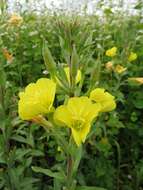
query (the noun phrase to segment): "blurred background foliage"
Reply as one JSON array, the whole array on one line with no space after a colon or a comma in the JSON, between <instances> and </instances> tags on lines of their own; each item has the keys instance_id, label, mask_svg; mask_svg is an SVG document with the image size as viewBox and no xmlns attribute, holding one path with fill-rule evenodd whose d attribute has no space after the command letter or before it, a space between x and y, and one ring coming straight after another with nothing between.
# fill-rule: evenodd
<instances>
[{"instance_id":1,"label":"blurred background foliage","mask_svg":"<svg viewBox=\"0 0 143 190\"><path fill-rule=\"evenodd\" d=\"M43 40L48 40L48 46L52 53L56 62L65 63L64 51L67 47L65 45L69 39L76 45L78 54L80 58L80 66L85 75L83 92L87 90L91 84L95 82L97 66L100 61L100 69L101 73L99 86L111 91L116 98L117 102L117 108L114 112L103 115L101 119L95 123L94 133L90 139L86 141L84 156L80 165L78 176L78 184L83 185L100 186L110 190L143 190L143 155L142 151L143 145L143 84L136 85L128 83L128 77L143 77L143 3L139 0L134 5L134 14L130 14L130 11L122 9L124 4L121 0L117 10L114 9L111 1L105 2L99 0L97 9L93 10L92 14L88 14L85 6L82 13L78 12L68 14L62 10L56 10L51 12L45 8L41 11L37 11L28 9L23 11L22 5L14 8L23 20L20 25L14 24L10 25L9 22L11 15L7 1L2 0L0 3L1 12L0 19L0 189L9 190L34 190L58 189L54 183L52 178L32 170L32 166L39 166L43 168L49 168L53 171L58 170L64 164L65 160L64 154L60 151L56 143L49 134L45 134L44 130L40 127L30 122L24 122L19 119L17 112L18 92L30 82L35 82L39 77L48 77L48 72L46 72L42 55L42 50ZM105 64L111 60L115 65L120 64L128 69L121 75L107 69ZM105 55L105 51L115 46L119 49L116 58L110 58ZM127 56L130 51L136 52L138 57L134 62L128 63ZM56 97L59 102L61 97ZM103 13L97 14L98 10ZM91 78L88 74L92 72ZM65 34L70 34L70 37Z\"/></svg>"}]
</instances>

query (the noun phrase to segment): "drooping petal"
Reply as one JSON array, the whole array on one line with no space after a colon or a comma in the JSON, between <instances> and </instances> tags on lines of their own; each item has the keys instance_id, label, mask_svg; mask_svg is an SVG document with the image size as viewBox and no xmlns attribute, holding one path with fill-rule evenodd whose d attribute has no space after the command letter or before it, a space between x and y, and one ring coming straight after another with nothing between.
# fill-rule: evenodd
<instances>
[{"instance_id":1,"label":"drooping petal","mask_svg":"<svg viewBox=\"0 0 143 190\"><path fill-rule=\"evenodd\" d=\"M84 127L81 129L80 134L82 142L84 143L88 134L90 130L90 126L91 127L90 123L86 123Z\"/></svg>"},{"instance_id":2,"label":"drooping petal","mask_svg":"<svg viewBox=\"0 0 143 190\"><path fill-rule=\"evenodd\" d=\"M74 128L70 129L72 130L72 134L75 142L77 145L78 146L80 146L82 142L83 143L84 143L88 134L90 130L91 125L88 123L86 123L83 128L79 129L81 130L77 130Z\"/></svg>"},{"instance_id":3,"label":"drooping petal","mask_svg":"<svg viewBox=\"0 0 143 190\"><path fill-rule=\"evenodd\" d=\"M72 134L74 140L78 147L79 146L80 146L82 142L81 135L80 137L80 132L73 128L71 128Z\"/></svg>"}]
</instances>

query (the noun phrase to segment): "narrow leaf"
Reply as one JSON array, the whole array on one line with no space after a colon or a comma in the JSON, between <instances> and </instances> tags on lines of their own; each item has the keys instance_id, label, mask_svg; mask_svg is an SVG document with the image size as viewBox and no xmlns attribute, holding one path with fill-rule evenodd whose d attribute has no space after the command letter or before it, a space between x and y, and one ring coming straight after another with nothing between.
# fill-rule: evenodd
<instances>
[{"instance_id":1,"label":"narrow leaf","mask_svg":"<svg viewBox=\"0 0 143 190\"><path fill-rule=\"evenodd\" d=\"M46 175L57 179L62 180L65 178L64 174L61 172L54 172L49 169L45 169L40 167L32 166L32 170L37 173L42 173Z\"/></svg>"}]
</instances>

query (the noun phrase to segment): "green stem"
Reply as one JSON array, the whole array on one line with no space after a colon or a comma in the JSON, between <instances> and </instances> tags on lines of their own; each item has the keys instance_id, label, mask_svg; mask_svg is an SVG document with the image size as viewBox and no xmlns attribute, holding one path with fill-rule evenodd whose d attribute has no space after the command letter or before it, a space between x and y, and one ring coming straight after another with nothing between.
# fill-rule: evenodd
<instances>
[{"instance_id":1,"label":"green stem","mask_svg":"<svg viewBox=\"0 0 143 190\"><path fill-rule=\"evenodd\" d=\"M119 143L116 141L114 141L117 149L118 162L117 171L117 190L121 189L120 188L119 185L120 179L119 181L120 171L120 164L121 160L120 147Z\"/></svg>"},{"instance_id":2,"label":"green stem","mask_svg":"<svg viewBox=\"0 0 143 190\"><path fill-rule=\"evenodd\" d=\"M68 190L73 190L71 189L72 185L72 173L73 163L73 159L70 155L67 159L67 186Z\"/></svg>"},{"instance_id":3,"label":"green stem","mask_svg":"<svg viewBox=\"0 0 143 190\"><path fill-rule=\"evenodd\" d=\"M54 136L60 146L63 150L64 153L65 151L68 155L69 149L68 151L68 147L65 141L62 136L59 135L58 131L56 131L56 127L54 127L52 123L44 118L44 117L40 115L32 119L32 121L38 124L44 128L47 133L49 133Z\"/></svg>"}]
</instances>

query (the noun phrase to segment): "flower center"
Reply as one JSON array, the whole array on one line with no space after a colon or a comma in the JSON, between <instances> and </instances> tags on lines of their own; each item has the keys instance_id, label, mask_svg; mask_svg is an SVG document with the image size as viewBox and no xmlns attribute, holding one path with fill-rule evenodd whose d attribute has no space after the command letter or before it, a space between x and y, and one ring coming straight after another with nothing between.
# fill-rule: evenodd
<instances>
[{"instance_id":1,"label":"flower center","mask_svg":"<svg viewBox=\"0 0 143 190\"><path fill-rule=\"evenodd\" d=\"M82 129L85 122L85 119L81 118L73 117L73 120L72 127L77 130L81 130Z\"/></svg>"}]
</instances>

